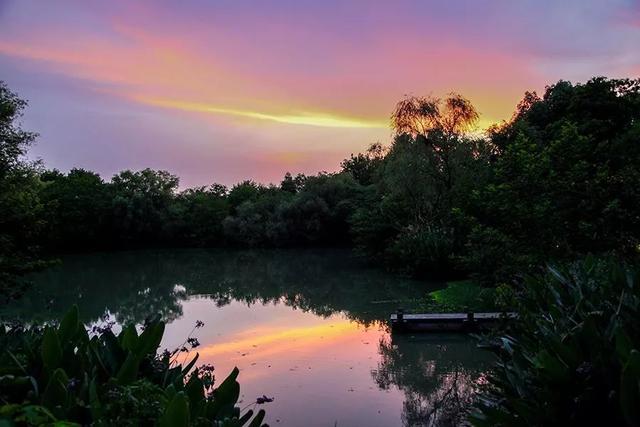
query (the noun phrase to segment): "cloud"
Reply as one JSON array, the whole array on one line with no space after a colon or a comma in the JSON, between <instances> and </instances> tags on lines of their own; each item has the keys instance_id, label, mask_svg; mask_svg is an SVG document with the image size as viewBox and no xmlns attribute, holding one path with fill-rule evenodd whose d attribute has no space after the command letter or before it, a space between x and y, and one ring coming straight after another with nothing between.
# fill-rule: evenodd
<instances>
[{"instance_id":1,"label":"cloud","mask_svg":"<svg viewBox=\"0 0 640 427\"><path fill-rule=\"evenodd\" d=\"M280 114L261 112L246 110L239 110L218 106L206 104L166 99L139 97L134 97L135 100L144 104L167 108L189 111L228 115L295 125L306 125L322 127L347 128L388 128L388 122L359 119L339 116L326 113L319 113L303 112L295 114Z\"/></svg>"}]
</instances>

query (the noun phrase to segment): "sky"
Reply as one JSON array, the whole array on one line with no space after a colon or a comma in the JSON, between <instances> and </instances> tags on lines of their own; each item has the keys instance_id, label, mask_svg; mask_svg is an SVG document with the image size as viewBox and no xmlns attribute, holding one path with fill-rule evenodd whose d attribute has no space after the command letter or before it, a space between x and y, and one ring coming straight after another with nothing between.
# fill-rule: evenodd
<instances>
[{"instance_id":1,"label":"sky","mask_svg":"<svg viewBox=\"0 0 640 427\"><path fill-rule=\"evenodd\" d=\"M561 79L579 83L594 76L640 77L640 0L392 0L292 0L92 1L0 0L0 79L29 103L22 126L41 134L29 156L43 159L46 166L64 171L77 166L99 172L106 180L122 169L163 168L181 177L181 187L222 183L228 185L248 178L264 183L279 182L286 171L309 174L337 170L342 159L363 150L373 142L390 142L389 116L395 104L406 95L444 96L453 90L470 99L481 114L479 129L509 118L526 90L543 91L545 86Z\"/></svg>"}]
</instances>

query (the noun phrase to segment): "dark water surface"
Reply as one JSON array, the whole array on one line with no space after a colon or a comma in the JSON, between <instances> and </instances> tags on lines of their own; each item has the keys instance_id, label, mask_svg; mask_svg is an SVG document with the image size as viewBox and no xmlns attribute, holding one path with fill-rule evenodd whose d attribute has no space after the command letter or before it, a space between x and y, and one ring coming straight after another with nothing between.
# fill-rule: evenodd
<instances>
[{"instance_id":1,"label":"dark water surface","mask_svg":"<svg viewBox=\"0 0 640 427\"><path fill-rule=\"evenodd\" d=\"M457 425L461 408L468 407L477 383L482 380L491 360L490 355L476 348L473 339L459 335L390 336L385 319L398 307L410 308L413 301L438 286L401 278L361 264L346 250L235 251L163 250L110 253L64 257L63 264L34 276L35 285L19 302L1 310L2 316L41 321L59 317L71 304L78 303L86 323L100 323L106 318L120 324L141 322L148 316L159 312L168 323L162 346L172 349L181 345L199 319L206 324L194 335L200 340L200 363L213 363L220 381L235 366L239 367L243 407L264 394L276 400L266 405L268 423L274 426L388 426Z\"/></svg>"}]
</instances>

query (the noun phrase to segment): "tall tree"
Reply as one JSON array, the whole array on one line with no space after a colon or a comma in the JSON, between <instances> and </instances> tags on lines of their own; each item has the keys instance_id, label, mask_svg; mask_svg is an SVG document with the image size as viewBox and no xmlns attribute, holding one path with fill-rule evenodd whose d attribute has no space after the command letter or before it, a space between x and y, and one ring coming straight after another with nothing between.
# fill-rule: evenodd
<instances>
[{"instance_id":1,"label":"tall tree","mask_svg":"<svg viewBox=\"0 0 640 427\"><path fill-rule=\"evenodd\" d=\"M41 224L38 216L41 207L38 197L38 181L36 171L36 165L25 160L24 156L28 148L38 135L22 129L19 120L27 103L10 90L4 83L0 81L0 292L5 297L14 295L20 289L21 276L35 266L37 250L34 237Z\"/></svg>"}]
</instances>

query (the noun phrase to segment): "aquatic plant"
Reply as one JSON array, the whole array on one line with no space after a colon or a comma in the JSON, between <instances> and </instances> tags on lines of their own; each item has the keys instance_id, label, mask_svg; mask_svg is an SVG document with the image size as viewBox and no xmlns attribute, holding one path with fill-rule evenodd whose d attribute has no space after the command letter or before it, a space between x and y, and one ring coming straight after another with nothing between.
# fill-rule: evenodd
<instances>
[{"instance_id":1,"label":"aquatic plant","mask_svg":"<svg viewBox=\"0 0 640 427\"><path fill-rule=\"evenodd\" d=\"M498 338L496 349L500 359L482 392L477 409L470 419L475 426L616 425L640 426L640 324L637 317L640 306L640 286L637 269L623 266L612 260L601 260L590 257L583 261L561 268L551 267L546 275L530 277L525 281L522 294L515 298L520 316L513 331Z\"/></svg>"},{"instance_id":2,"label":"aquatic plant","mask_svg":"<svg viewBox=\"0 0 640 427\"><path fill-rule=\"evenodd\" d=\"M99 330L91 336L79 319L78 308L74 305L57 325L25 327L21 325L0 327L0 423L7 420L10 425L99 425L177 427L207 425L230 427L260 427L266 413L261 409L256 415L251 409L243 413L237 405L240 390L237 367L215 388L212 366L196 367L197 354L186 364L178 363L176 355L181 351L157 353L166 325L157 319L147 321L140 334L133 325L125 327L117 336L108 328Z\"/></svg>"}]
</instances>

